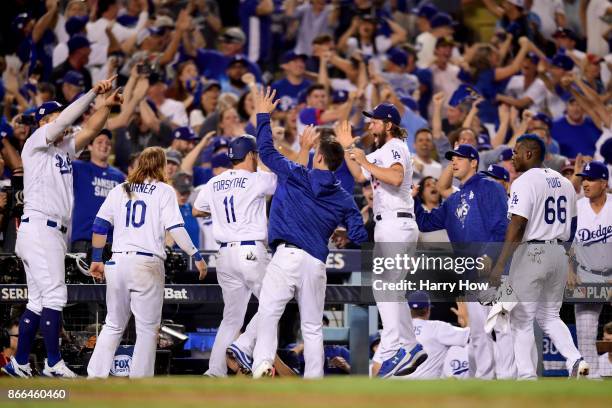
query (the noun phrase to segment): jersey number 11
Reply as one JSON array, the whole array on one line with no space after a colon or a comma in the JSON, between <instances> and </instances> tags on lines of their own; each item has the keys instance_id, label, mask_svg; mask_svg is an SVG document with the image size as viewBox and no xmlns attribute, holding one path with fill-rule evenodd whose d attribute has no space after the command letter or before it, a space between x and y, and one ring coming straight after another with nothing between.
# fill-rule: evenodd
<instances>
[{"instance_id":1,"label":"jersey number 11","mask_svg":"<svg viewBox=\"0 0 612 408\"><path fill-rule=\"evenodd\" d=\"M236 219L234 207L234 200L233 195L231 195L228 201L228 197L225 197L223 201L224 204L227 223L236 222ZM230 217L230 210L231 212L231 220Z\"/></svg>"}]
</instances>

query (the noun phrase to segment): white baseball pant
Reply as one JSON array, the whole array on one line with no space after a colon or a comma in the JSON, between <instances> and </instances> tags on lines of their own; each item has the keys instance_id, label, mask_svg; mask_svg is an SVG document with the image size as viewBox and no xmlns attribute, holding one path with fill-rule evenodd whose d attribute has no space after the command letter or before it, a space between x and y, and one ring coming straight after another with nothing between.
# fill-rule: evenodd
<instances>
[{"instance_id":1,"label":"white baseball pant","mask_svg":"<svg viewBox=\"0 0 612 408\"><path fill-rule=\"evenodd\" d=\"M57 228L53 228L47 225L47 218L28 215L28 222L21 222L18 232L15 251L23 261L26 274L26 279L28 290L28 299L27 308L33 312L40 314L43 308L47 308L62 311L67 301L67 287L65 281L65 256L67 248L65 235Z\"/></svg>"},{"instance_id":2,"label":"white baseball pant","mask_svg":"<svg viewBox=\"0 0 612 408\"><path fill-rule=\"evenodd\" d=\"M222 290L224 303L223 318L216 335L210 358L209 367L207 374L219 377L227 376L226 350L235 340L238 347L249 355L252 355L256 339L257 321L257 314L255 314L247 326L244 333L236 340L243 325L248 304L252 294L259 298L262 283L269 260L269 255L262 241L256 241L255 245L240 245L240 242L232 242L219 249L216 266L217 279Z\"/></svg>"},{"instance_id":3,"label":"white baseball pant","mask_svg":"<svg viewBox=\"0 0 612 408\"><path fill-rule=\"evenodd\" d=\"M533 324L535 319L545 334L549 336L559 351L567 359L567 367L570 372L575 361L581 357L580 353L574 344L568 328L561 319L559 315L568 274L568 259L562 246L555 244L521 244L515 252L512 261L509 275L510 283L517 295L519 302L511 312L510 321L514 343L515 358L517 369L517 375L519 379L537 379L536 369L538 359Z\"/></svg>"},{"instance_id":4,"label":"white baseball pant","mask_svg":"<svg viewBox=\"0 0 612 408\"><path fill-rule=\"evenodd\" d=\"M288 247L281 243L269 264L263 281L259 299L257 337L253 355L255 369L265 362L274 363L278 342L277 330L279 321L287 303L295 297L300 311L301 329L304 342L304 355L305 365L304 378L322 378L324 373L324 356L322 322L326 284L326 269L325 264L301 249Z\"/></svg>"},{"instance_id":5,"label":"white baseball pant","mask_svg":"<svg viewBox=\"0 0 612 408\"><path fill-rule=\"evenodd\" d=\"M378 299L379 295L384 297L388 295L375 293L376 304L382 321L381 340L378 348L373 357L373 362L382 363L395 355L398 350L402 347L409 351L418 343L414 331L410 310L406 300L394 302L389 299ZM374 239L377 244L381 243L383 245L375 245L375 256L392 257L399 253L415 254L419 232L418 227L413 218L397 218L395 214L382 214L382 219L375 224ZM381 275L383 280L387 282L397 282L404 279L408 271L386 271ZM407 245L398 245L403 243Z\"/></svg>"},{"instance_id":6,"label":"white baseball pant","mask_svg":"<svg viewBox=\"0 0 612 408\"><path fill-rule=\"evenodd\" d=\"M599 319L603 304L599 303L578 303L574 306L578 347L581 354L590 367L591 376L598 372L599 362L599 356L597 352L596 345ZM609 278L591 273L578 266L577 270L578 275L582 283L607 283Z\"/></svg>"},{"instance_id":7,"label":"white baseball pant","mask_svg":"<svg viewBox=\"0 0 612 408\"><path fill-rule=\"evenodd\" d=\"M494 379L495 375L494 342L490 334L486 333L484 328L489 308L477 302L467 302L468 315L468 319L470 330L470 342L468 346L470 361L470 376L480 379Z\"/></svg>"},{"instance_id":8,"label":"white baseball pant","mask_svg":"<svg viewBox=\"0 0 612 408\"><path fill-rule=\"evenodd\" d=\"M511 331L505 332L495 328L495 342L491 335L484 331L485 322L491 307L483 305L477 302L467 302L469 327L470 327L470 342L468 347L470 359L470 376L481 379L512 379L516 378L516 368L514 360L514 349Z\"/></svg>"},{"instance_id":9,"label":"white baseball pant","mask_svg":"<svg viewBox=\"0 0 612 408\"><path fill-rule=\"evenodd\" d=\"M87 369L89 378L104 378L108 377L116 351L132 313L134 314L136 327L136 341L130 367L130 378L150 377L154 375L154 368L159 328L161 322L161 318L164 295L164 262L159 257L139 255L132 253L114 253L111 261L107 262L104 269L106 280L106 295L107 313L104 326L97 339L96 345Z\"/></svg>"}]
</instances>

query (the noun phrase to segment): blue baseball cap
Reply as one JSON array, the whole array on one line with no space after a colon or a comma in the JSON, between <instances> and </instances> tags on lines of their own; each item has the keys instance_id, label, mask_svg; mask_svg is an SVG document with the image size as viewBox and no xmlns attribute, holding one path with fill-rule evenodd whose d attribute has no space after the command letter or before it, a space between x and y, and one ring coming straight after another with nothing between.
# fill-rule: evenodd
<instances>
[{"instance_id":1,"label":"blue baseball cap","mask_svg":"<svg viewBox=\"0 0 612 408\"><path fill-rule=\"evenodd\" d=\"M579 173L576 175L586 178L594 179L598 179L609 180L609 172L607 166L603 162L599 161L592 161L585 164L581 173Z\"/></svg>"},{"instance_id":2,"label":"blue baseball cap","mask_svg":"<svg viewBox=\"0 0 612 408\"><path fill-rule=\"evenodd\" d=\"M190 127L186 126L174 129L174 139L182 140L187 141L193 141L198 139L198 138L194 131Z\"/></svg>"},{"instance_id":3,"label":"blue baseball cap","mask_svg":"<svg viewBox=\"0 0 612 408\"><path fill-rule=\"evenodd\" d=\"M55 101L49 101L45 102L38 107L36 111L35 116L36 121L40 121L45 116L60 110L63 108L59 102Z\"/></svg>"},{"instance_id":4,"label":"blue baseball cap","mask_svg":"<svg viewBox=\"0 0 612 408\"><path fill-rule=\"evenodd\" d=\"M408 54L400 49L395 47L388 49L387 53L387 60L392 63L398 66L402 67L406 67L408 63Z\"/></svg>"},{"instance_id":5,"label":"blue baseball cap","mask_svg":"<svg viewBox=\"0 0 612 408\"><path fill-rule=\"evenodd\" d=\"M549 60L550 64L554 66L562 69L566 71L571 71L574 67L574 63L572 59L568 56L564 54L557 54L551 59Z\"/></svg>"},{"instance_id":6,"label":"blue baseball cap","mask_svg":"<svg viewBox=\"0 0 612 408\"><path fill-rule=\"evenodd\" d=\"M0 123L0 140L7 137L12 137L13 135L13 129L11 125L3 118L2 117L2 121Z\"/></svg>"},{"instance_id":7,"label":"blue baseball cap","mask_svg":"<svg viewBox=\"0 0 612 408\"><path fill-rule=\"evenodd\" d=\"M233 65L238 63L248 66L248 62L247 58L243 55L236 55L229 59L227 66L227 68L231 67Z\"/></svg>"},{"instance_id":8,"label":"blue baseball cap","mask_svg":"<svg viewBox=\"0 0 612 408\"><path fill-rule=\"evenodd\" d=\"M25 27L27 22L33 18L26 12L17 15L12 22L12 26L14 30L21 30Z\"/></svg>"},{"instance_id":9,"label":"blue baseball cap","mask_svg":"<svg viewBox=\"0 0 612 408\"><path fill-rule=\"evenodd\" d=\"M232 160L239 160L244 159L249 152L257 152L257 143L255 137L247 134L233 139L229 145L228 157Z\"/></svg>"},{"instance_id":10,"label":"blue baseball cap","mask_svg":"<svg viewBox=\"0 0 612 408\"><path fill-rule=\"evenodd\" d=\"M340 89L341 90L333 90L331 94L331 97L332 103L337 104L343 103L347 101L349 93L348 91Z\"/></svg>"},{"instance_id":11,"label":"blue baseball cap","mask_svg":"<svg viewBox=\"0 0 612 408\"><path fill-rule=\"evenodd\" d=\"M71 38L75 34L82 32L85 27L88 21L88 16L73 16L68 19L65 24L65 29Z\"/></svg>"},{"instance_id":12,"label":"blue baseball cap","mask_svg":"<svg viewBox=\"0 0 612 408\"><path fill-rule=\"evenodd\" d=\"M574 41L578 41L578 37L574 31L568 28L559 27L555 32L552 37L555 38L564 38L562 37L568 38Z\"/></svg>"},{"instance_id":13,"label":"blue baseball cap","mask_svg":"<svg viewBox=\"0 0 612 408\"><path fill-rule=\"evenodd\" d=\"M426 3L417 8L412 9L412 13L417 15L418 17L422 17L428 19L426 20L431 20L431 18L435 16L438 12L438 10L433 4L427 3Z\"/></svg>"},{"instance_id":14,"label":"blue baseball cap","mask_svg":"<svg viewBox=\"0 0 612 408\"><path fill-rule=\"evenodd\" d=\"M507 181L511 180L510 179L510 175L507 169L506 169L502 166L496 164L492 164L486 169L488 170L481 172L484 174L495 179Z\"/></svg>"},{"instance_id":15,"label":"blue baseball cap","mask_svg":"<svg viewBox=\"0 0 612 408\"><path fill-rule=\"evenodd\" d=\"M216 152L220 149L229 147L230 142L227 138L223 137L219 137L214 140L214 141L212 145L212 152Z\"/></svg>"},{"instance_id":16,"label":"blue baseball cap","mask_svg":"<svg viewBox=\"0 0 612 408\"><path fill-rule=\"evenodd\" d=\"M537 120L543 122L550 130L552 127L552 119L547 114L540 112L538 113L532 117L532 120Z\"/></svg>"},{"instance_id":17,"label":"blue baseball cap","mask_svg":"<svg viewBox=\"0 0 612 408\"><path fill-rule=\"evenodd\" d=\"M446 152L445 157L448 160L452 160L452 157L455 156L466 158L479 161L479 155L477 150L471 145L465 144L461 144L454 150Z\"/></svg>"},{"instance_id":18,"label":"blue baseball cap","mask_svg":"<svg viewBox=\"0 0 612 408\"><path fill-rule=\"evenodd\" d=\"M69 53L71 54L79 49L84 48L88 48L90 47L90 43L88 39L84 36L80 34L79 34L72 36L68 41L67 46L68 44Z\"/></svg>"},{"instance_id":19,"label":"blue baseball cap","mask_svg":"<svg viewBox=\"0 0 612 408\"><path fill-rule=\"evenodd\" d=\"M307 55L303 54L296 53L295 51L291 50L282 55L281 64L284 64L292 61L296 59L301 59L305 61L308 59Z\"/></svg>"},{"instance_id":20,"label":"blue baseball cap","mask_svg":"<svg viewBox=\"0 0 612 408\"><path fill-rule=\"evenodd\" d=\"M601 145L600 149L600 153L603 158L604 158L604 162L607 164L612 164L612 139L609 139Z\"/></svg>"},{"instance_id":21,"label":"blue baseball cap","mask_svg":"<svg viewBox=\"0 0 612 408\"><path fill-rule=\"evenodd\" d=\"M477 147L478 151L487 150L493 149L492 148L492 146L490 142L490 138L488 134L484 133L480 133L477 138Z\"/></svg>"},{"instance_id":22,"label":"blue baseball cap","mask_svg":"<svg viewBox=\"0 0 612 408\"><path fill-rule=\"evenodd\" d=\"M105 128L101 130L96 137L103 135L107 136L110 139L112 139L112 132L108 129Z\"/></svg>"},{"instance_id":23,"label":"blue baseball cap","mask_svg":"<svg viewBox=\"0 0 612 408\"><path fill-rule=\"evenodd\" d=\"M443 12L439 12L434 16L430 19L430 25L432 29L447 26L451 27L456 25L452 18L449 14Z\"/></svg>"},{"instance_id":24,"label":"blue baseball cap","mask_svg":"<svg viewBox=\"0 0 612 408\"><path fill-rule=\"evenodd\" d=\"M513 151L512 148L506 148L500 153L499 157L499 161L506 161L511 160L513 155Z\"/></svg>"},{"instance_id":25,"label":"blue baseball cap","mask_svg":"<svg viewBox=\"0 0 612 408\"><path fill-rule=\"evenodd\" d=\"M84 87L85 80L83 75L77 71L71 70L66 73L63 78L63 83L65 83L79 87Z\"/></svg>"},{"instance_id":26,"label":"blue baseball cap","mask_svg":"<svg viewBox=\"0 0 612 408\"><path fill-rule=\"evenodd\" d=\"M382 120L385 121L389 121L397 126L399 126L401 122L401 116L399 112L396 107L392 104L388 103L381 103L374 108L372 112L362 111L363 115L369 118Z\"/></svg>"},{"instance_id":27,"label":"blue baseball cap","mask_svg":"<svg viewBox=\"0 0 612 408\"><path fill-rule=\"evenodd\" d=\"M449 106L456 107L467 99L475 100L481 95L477 88L466 84L461 84L453 93L450 98L448 102Z\"/></svg>"},{"instance_id":28,"label":"blue baseball cap","mask_svg":"<svg viewBox=\"0 0 612 408\"><path fill-rule=\"evenodd\" d=\"M538 64L540 59L538 55L534 52L528 52L526 56L534 65L536 65Z\"/></svg>"},{"instance_id":29,"label":"blue baseball cap","mask_svg":"<svg viewBox=\"0 0 612 408\"><path fill-rule=\"evenodd\" d=\"M407 298L408 304L411 309L422 309L431 307L431 301L429 296L426 292L422 291L416 291L409 294Z\"/></svg>"},{"instance_id":30,"label":"blue baseball cap","mask_svg":"<svg viewBox=\"0 0 612 408\"><path fill-rule=\"evenodd\" d=\"M221 167L226 168L232 168L232 164L230 159L227 153L223 152L224 153L219 153L212 156L211 161L211 167L213 168L217 168Z\"/></svg>"}]
</instances>

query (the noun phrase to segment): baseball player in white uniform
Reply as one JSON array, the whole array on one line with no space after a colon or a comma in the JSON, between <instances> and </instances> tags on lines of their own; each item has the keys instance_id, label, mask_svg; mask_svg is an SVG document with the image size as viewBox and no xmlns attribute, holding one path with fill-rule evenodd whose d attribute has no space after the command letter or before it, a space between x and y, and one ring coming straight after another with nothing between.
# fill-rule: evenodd
<instances>
[{"instance_id":1,"label":"baseball player in white uniform","mask_svg":"<svg viewBox=\"0 0 612 408\"><path fill-rule=\"evenodd\" d=\"M106 378L109 374L116 350L132 313L134 314L136 326L136 340L130 368L130 378L149 377L154 375L155 356L164 295L164 283L165 237L167 231L183 251L194 258L201 280L206 276L206 265L186 231L174 189L165 182L166 155L161 147L149 147L140 154L137 167L125 182L112 189L100 209L93 224L91 275L99 279L106 278L106 293L107 313L104 326L99 336L87 369L89 378ZM108 232L113 227L112 259L105 264L102 263L102 253Z\"/></svg>"},{"instance_id":2,"label":"baseball player in white uniform","mask_svg":"<svg viewBox=\"0 0 612 408\"><path fill-rule=\"evenodd\" d=\"M22 151L24 174L24 211L16 243L16 253L23 260L28 288L28 303L20 321L19 340L16 354L2 371L9 375L17 377L31 377L29 354L39 327L44 340L47 355L42 375L57 377L73 377L77 376L65 365L59 350L59 338L61 326L61 313L67 301L67 290L65 279L66 232L70 221L74 199L73 190L72 159L97 136L107 120L111 106L121 103L121 95L116 91L106 98L102 107L91 116L82 129L74 134L70 127L89 107L97 95L107 94L112 88L113 78L98 83L89 91L63 110L61 105L54 101L43 103L34 114L40 126L27 140Z\"/></svg>"},{"instance_id":3,"label":"baseball player in white uniform","mask_svg":"<svg viewBox=\"0 0 612 408\"><path fill-rule=\"evenodd\" d=\"M346 160L348 167L356 181L363 182L370 178L374 194L373 206L375 223L374 239L376 243L388 243L376 247L375 251L382 250L382 256L392 257L399 253L414 253L419 232L414 216L414 201L411 194L413 172L410 152L405 141L405 130L399 127L401 119L397 109L393 104L383 103L374 108L373 112L364 112L365 116L371 118L369 129L374 135L378 149L366 156L364 151L355 147L349 124L345 122L339 125L336 130L337 138L346 150ZM373 358L372 374L384 378L396 375L407 375L413 371L428 357L415 337L409 308L405 301L393 299L381 299L383 295L375 293L378 308L382 322L381 342ZM388 282L400 281L406 275L405 271L389 271L381 276Z\"/></svg>"},{"instance_id":4,"label":"baseball player in white uniform","mask_svg":"<svg viewBox=\"0 0 612 408\"><path fill-rule=\"evenodd\" d=\"M525 134L517 140L512 160L517 172L524 173L512 183L508 210L511 217L501 255L491 273L490 284L494 287L498 287L508 258L512 257L509 275L509 282L519 301L511 311L510 322L513 336L518 379L536 379L537 354L533 326L534 318L540 327L552 340L559 351L567 359L567 367L571 376L578 377L588 375L589 367L574 344L569 330L559 315L568 274L568 261L563 243L570 239L572 224L576 215L575 192L571 183L556 171L541 166L546 152L544 144L537 135Z\"/></svg>"},{"instance_id":5,"label":"baseball player in white uniform","mask_svg":"<svg viewBox=\"0 0 612 408\"><path fill-rule=\"evenodd\" d=\"M593 161L584 166L583 171L577 175L582 177L582 185L585 197L577 201L577 225L573 248L573 255L570 261L570 271L569 286L573 287L576 283L608 283L612 277L612 248L610 244L612 240L612 194L606 193L609 176L609 172L607 167L603 162ZM602 303L576 303L575 312L578 347L591 369L591 375L598 372L598 357L596 345L599 318L602 310Z\"/></svg>"},{"instance_id":6,"label":"baseball player in white uniform","mask_svg":"<svg viewBox=\"0 0 612 408\"><path fill-rule=\"evenodd\" d=\"M411 293L408 297L408 304L411 310L413 326L417 340L421 343L428 357L413 373L402 378L411 379L437 379L445 377L443 371L447 352L453 346L462 347L466 347L468 343L470 330L469 327L463 328L454 326L446 322L434 320L429 320L431 312L431 303L427 292L417 291ZM458 372L465 369L469 370L469 362L467 365L462 361L456 371Z\"/></svg>"},{"instance_id":7,"label":"baseball player in white uniform","mask_svg":"<svg viewBox=\"0 0 612 408\"><path fill-rule=\"evenodd\" d=\"M211 215L214 239L221 244L216 261L217 278L222 290L224 302L223 318L218 330L212 350L208 370L205 374L209 376L222 377L227 375L226 353L231 362L230 368L237 366L243 374L250 374L252 369L252 355L256 340L257 314L252 318L243 334L236 340L244 321L248 304L252 294L259 298L262 282L269 259L264 241L267 237L266 196L274 194L278 178L274 173L257 171L257 143L253 136L245 135L234 139L230 144L228 154L233 163L233 169L213 177L199 193L195 201L193 212L194 216L204 216Z\"/></svg>"}]
</instances>

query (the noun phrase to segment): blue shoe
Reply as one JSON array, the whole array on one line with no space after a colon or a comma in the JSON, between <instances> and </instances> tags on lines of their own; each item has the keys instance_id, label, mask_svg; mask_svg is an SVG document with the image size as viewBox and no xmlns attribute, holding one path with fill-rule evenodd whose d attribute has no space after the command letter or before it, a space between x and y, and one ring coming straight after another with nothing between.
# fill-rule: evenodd
<instances>
[{"instance_id":1,"label":"blue shoe","mask_svg":"<svg viewBox=\"0 0 612 408\"><path fill-rule=\"evenodd\" d=\"M32 378L32 372L29 363L22 365L18 364L14 357L11 357L9 363L0 369L2 372L9 376L19 378Z\"/></svg>"},{"instance_id":2,"label":"blue shoe","mask_svg":"<svg viewBox=\"0 0 612 408\"><path fill-rule=\"evenodd\" d=\"M404 361L399 364L399 367L396 371L395 376L403 376L408 375L414 372L428 357L421 344L417 344L408 354L404 360Z\"/></svg>"},{"instance_id":3,"label":"blue shoe","mask_svg":"<svg viewBox=\"0 0 612 408\"><path fill-rule=\"evenodd\" d=\"M226 355L229 360L237 365L240 372L244 375L252 375L252 370L253 360L251 356L242 351L239 347L232 343L226 350Z\"/></svg>"},{"instance_id":4,"label":"blue shoe","mask_svg":"<svg viewBox=\"0 0 612 408\"><path fill-rule=\"evenodd\" d=\"M405 348L400 348L397 352L392 358L385 360L382 364L377 376L381 378L387 378L394 375L402 362L406 359L407 355Z\"/></svg>"}]
</instances>

